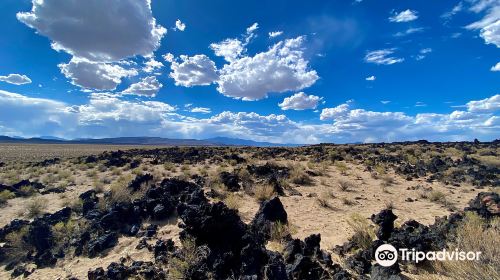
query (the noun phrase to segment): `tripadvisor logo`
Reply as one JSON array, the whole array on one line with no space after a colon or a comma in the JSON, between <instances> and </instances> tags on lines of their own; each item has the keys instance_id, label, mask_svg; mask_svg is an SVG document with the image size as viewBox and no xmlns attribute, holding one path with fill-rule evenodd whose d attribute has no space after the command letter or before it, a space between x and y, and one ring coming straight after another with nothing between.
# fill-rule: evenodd
<instances>
[{"instance_id":1,"label":"tripadvisor logo","mask_svg":"<svg viewBox=\"0 0 500 280\"><path fill-rule=\"evenodd\" d=\"M398 258L398 253L396 249L396 248L389 244L384 244L380 246L376 250L375 254L375 258L377 263L382 266L387 267L394 265L397 262Z\"/></svg>"},{"instance_id":2,"label":"tripadvisor logo","mask_svg":"<svg viewBox=\"0 0 500 280\"><path fill-rule=\"evenodd\" d=\"M480 251L476 252L468 252L460 251L457 249L450 251L444 249L440 251L434 251L424 252L413 249L400 248L399 251L393 246L389 244L383 244L376 249L375 255L375 259L378 264L382 266L387 267L394 265L397 262L399 254L401 260L418 263L425 260L434 261L436 260L441 261L478 261L480 257L481 253Z\"/></svg>"}]
</instances>

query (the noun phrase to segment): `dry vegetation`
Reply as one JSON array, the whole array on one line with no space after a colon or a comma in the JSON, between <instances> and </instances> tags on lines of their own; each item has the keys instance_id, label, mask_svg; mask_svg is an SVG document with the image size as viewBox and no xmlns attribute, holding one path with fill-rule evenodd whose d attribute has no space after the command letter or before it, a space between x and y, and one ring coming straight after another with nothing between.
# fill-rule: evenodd
<instances>
[{"instance_id":1,"label":"dry vegetation","mask_svg":"<svg viewBox=\"0 0 500 280\"><path fill-rule=\"evenodd\" d=\"M434 223L434 217L448 215L464 208L478 193L489 189L498 190L499 174L498 146L470 145L464 148L459 144L440 146L415 144L401 145L332 145L292 148L199 148L193 157L190 148L169 148L177 153L173 156L168 153L163 154L152 147L144 150L130 150L138 147L79 145L0 145L0 185L12 186L23 180L41 184L46 188L38 189L35 184L21 186L18 193L5 189L0 191L0 228L17 218L32 220L46 213L52 213L67 206L74 210L72 219L51 226L54 238L54 248L65 252L67 257L59 260L56 267L40 269L28 279L67 276L64 266L76 259L82 268L69 271L72 276L85 278L88 270L100 265L66 251L71 240L89 227L82 216L83 202L78 196L88 190L96 190L99 201L96 208L104 212L112 205L129 203L144 196L147 190L167 178L175 178L200 184L211 202L220 201L237 212L244 222L249 223L263 202L278 195L293 223L275 223L272 227L268 247L275 251L283 252L284 240L290 237L303 239L313 233L321 233L321 247L332 253L335 246L351 240L362 250L367 249L376 238L375 233L377 229L368 218L382 209L392 209L402 222L413 219L427 225ZM457 231L457 239L449 244L449 248L481 249L485 257L480 264L448 262L431 264L434 270L451 279L499 279L499 241L500 223L498 218L488 222L470 214ZM168 275L173 279L183 279L196 260L198 249L194 240L184 239L180 243L177 217L173 215L171 223L158 222L160 236L174 239L182 248L178 256L167 261ZM27 226L5 236L6 242L13 245L5 251L9 261L23 258L22 253L32 249L26 241ZM138 238L98 258L106 259L106 264L118 260L136 247ZM88 156L119 149L124 150L124 164L112 164L104 158L86 160ZM132 192L129 185L134 179L150 173L155 179ZM435 273L420 270L406 273L412 278L438 279ZM230 181L221 179L223 171L237 178L236 188ZM154 258L151 252L141 254L141 260L150 261ZM0 270L0 278L9 277L10 272ZM61 160L40 164L41 161L60 158ZM264 167L272 166L270 175Z\"/></svg>"}]
</instances>

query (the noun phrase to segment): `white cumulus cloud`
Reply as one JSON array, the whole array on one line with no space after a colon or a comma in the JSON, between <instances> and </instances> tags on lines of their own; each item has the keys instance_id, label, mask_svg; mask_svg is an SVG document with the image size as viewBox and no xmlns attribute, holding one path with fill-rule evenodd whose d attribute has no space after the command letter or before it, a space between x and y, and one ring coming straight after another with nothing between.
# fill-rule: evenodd
<instances>
[{"instance_id":1,"label":"white cumulus cloud","mask_svg":"<svg viewBox=\"0 0 500 280\"><path fill-rule=\"evenodd\" d=\"M493 71L498 72L496 71L500 71L500 63L499 61L496 65L492 66L490 70Z\"/></svg>"},{"instance_id":2,"label":"white cumulus cloud","mask_svg":"<svg viewBox=\"0 0 500 280\"><path fill-rule=\"evenodd\" d=\"M139 73L134 69L126 69L120 66L109 63L98 62L94 62L83 59L72 58L70 62L65 64L58 64L62 74L69 79L70 79L72 84L86 89L109 90L114 90L124 77L129 77L137 75Z\"/></svg>"},{"instance_id":3,"label":"white cumulus cloud","mask_svg":"<svg viewBox=\"0 0 500 280\"><path fill-rule=\"evenodd\" d=\"M416 20L418 18L417 13L418 12L408 9L407 10L399 12L400 13L395 13L394 16L393 16L388 19L392 22L408 22Z\"/></svg>"},{"instance_id":4,"label":"white cumulus cloud","mask_svg":"<svg viewBox=\"0 0 500 280\"><path fill-rule=\"evenodd\" d=\"M32 82L30 78L28 76L19 74L10 74L6 76L0 76L0 81L16 85L28 84Z\"/></svg>"},{"instance_id":5,"label":"white cumulus cloud","mask_svg":"<svg viewBox=\"0 0 500 280\"><path fill-rule=\"evenodd\" d=\"M274 38L279 36L283 34L283 31L276 31L272 32L269 32L268 35L270 38Z\"/></svg>"},{"instance_id":6,"label":"white cumulus cloud","mask_svg":"<svg viewBox=\"0 0 500 280\"><path fill-rule=\"evenodd\" d=\"M488 113L498 111L500 110L500 95L496 93L496 95L481 100L475 101L471 101L466 104L468 111L477 113L478 112L484 112Z\"/></svg>"},{"instance_id":7,"label":"white cumulus cloud","mask_svg":"<svg viewBox=\"0 0 500 280\"><path fill-rule=\"evenodd\" d=\"M175 30L177 30L183 32L181 31L185 31L186 25L187 24L183 23L180 19L178 19L175 24Z\"/></svg>"},{"instance_id":8,"label":"white cumulus cloud","mask_svg":"<svg viewBox=\"0 0 500 280\"><path fill-rule=\"evenodd\" d=\"M138 95L140 96L155 97L156 95L160 90L163 86L156 78L155 76L150 76L142 79L140 82L132 84L132 85L122 92L122 94Z\"/></svg>"},{"instance_id":9,"label":"white cumulus cloud","mask_svg":"<svg viewBox=\"0 0 500 280\"><path fill-rule=\"evenodd\" d=\"M31 12L21 12L16 15L19 20L35 30L40 34L49 38L52 42L52 47L56 50L61 50L80 58L85 58L92 61L102 61L107 62L116 61L137 55L148 56L159 47L161 39L167 30L158 24L152 14L150 0L111 0L107 1L97 0L76 1L72 0L65 1L55 0L33 0Z\"/></svg>"},{"instance_id":10,"label":"white cumulus cloud","mask_svg":"<svg viewBox=\"0 0 500 280\"><path fill-rule=\"evenodd\" d=\"M209 46L215 53L215 55L222 57L227 61L230 62L234 61L244 52L245 48L245 46L243 42L237 39L225 39L224 41L217 43L213 43Z\"/></svg>"},{"instance_id":11,"label":"white cumulus cloud","mask_svg":"<svg viewBox=\"0 0 500 280\"><path fill-rule=\"evenodd\" d=\"M172 71L169 76L175 80L175 84L179 86L189 87L196 86L205 85L209 85L216 81L218 77L217 70L214 62L209 58L205 55L197 55L190 57L185 55L181 55L180 58L181 62L177 62L174 58L171 63L171 69Z\"/></svg>"},{"instance_id":12,"label":"white cumulus cloud","mask_svg":"<svg viewBox=\"0 0 500 280\"><path fill-rule=\"evenodd\" d=\"M278 104L281 109L284 110L297 110L316 109L319 103L322 99L321 97L313 95L308 95L303 92L300 92L284 99L283 102Z\"/></svg>"},{"instance_id":13,"label":"white cumulus cloud","mask_svg":"<svg viewBox=\"0 0 500 280\"><path fill-rule=\"evenodd\" d=\"M151 73L164 67L163 63L162 63L158 61L153 58L150 58L149 60L144 63L144 66L142 70L147 73Z\"/></svg>"},{"instance_id":14,"label":"white cumulus cloud","mask_svg":"<svg viewBox=\"0 0 500 280\"><path fill-rule=\"evenodd\" d=\"M259 100L267 97L268 93L275 92L279 93L289 91L301 90L310 86L319 78L316 71L309 68L308 62L304 57L302 48L305 38L301 36L296 38L278 42L267 51L259 53L254 56L244 56L224 65L220 72L220 76L218 82L218 91L226 96L246 100Z\"/></svg>"},{"instance_id":15,"label":"white cumulus cloud","mask_svg":"<svg viewBox=\"0 0 500 280\"><path fill-rule=\"evenodd\" d=\"M480 13L485 12L485 16L480 20L465 26L469 29L478 30L479 28L481 39L482 37L486 44L492 44L499 48L500 48L500 1L496 0L475 0L470 10L476 13Z\"/></svg>"},{"instance_id":16,"label":"white cumulus cloud","mask_svg":"<svg viewBox=\"0 0 500 280\"><path fill-rule=\"evenodd\" d=\"M366 77L365 80L368 81L375 81L376 79L376 77L372 75L373 76Z\"/></svg>"}]
</instances>

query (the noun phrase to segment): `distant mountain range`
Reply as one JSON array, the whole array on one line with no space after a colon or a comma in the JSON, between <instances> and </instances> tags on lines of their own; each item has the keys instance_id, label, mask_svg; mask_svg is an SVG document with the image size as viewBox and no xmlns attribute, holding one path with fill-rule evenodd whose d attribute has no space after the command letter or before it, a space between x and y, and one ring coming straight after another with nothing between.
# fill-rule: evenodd
<instances>
[{"instance_id":1,"label":"distant mountain range","mask_svg":"<svg viewBox=\"0 0 500 280\"><path fill-rule=\"evenodd\" d=\"M75 139L71 140L50 136L44 136L33 138L12 137L6 136L0 136L0 143L39 144L89 144L112 145L154 145L177 146L243 146L266 147L277 147L300 146L296 144L281 144L266 142L260 142L249 140L234 138L222 137L218 137L200 140L194 139L173 139L157 137L122 137L112 138L90 139Z\"/></svg>"}]
</instances>

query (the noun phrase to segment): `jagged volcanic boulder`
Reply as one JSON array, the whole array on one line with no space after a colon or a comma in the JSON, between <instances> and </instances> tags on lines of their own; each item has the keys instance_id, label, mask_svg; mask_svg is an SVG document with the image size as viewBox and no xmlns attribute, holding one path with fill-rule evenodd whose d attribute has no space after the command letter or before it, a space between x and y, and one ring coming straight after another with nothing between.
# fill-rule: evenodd
<instances>
[{"instance_id":1,"label":"jagged volcanic boulder","mask_svg":"<svg viewBox=\"0 0 500 280\"><path fill-rule=\"evenodd\" d=\"M279 198L276 197L270 200L266 201L262 203L251 224L252 231L258 236L264 240L269 240L273 224L278 223L278 222L284 225L288 223L287 214Z\"/></svg>"},{"instance_id":2,"label":"jagged volcanic boulder","mask_svg":"<svg viewBox=\"0 0 500 280\"><path fill-rule=\"evenodd\" d=\"M496 216L500 216L500 196L498 193L490 192L483 192L478 194L476 198L475 198L469 202L469 207L465 208L466 211L473 211L477 213L482 217L488 219Z\"/></svg>"},{"instance_id":3,"label":"jagged volcanic boulder","mask_svg":"<svg viewBox=\"0 0 500 280\"><path fill-rule=\"evenodd\" d=\"M221 181L226 187L230 192L234 192L238 191L241 187L240 186L240 179L238 175L237 174L233 174L226 171L219 173L219 177Z\"/></svg>"},{"instance_id":4,"label":"jagged volcanic boulder","mask_svg":"<svg viewBox=\"0 0 500 280\"><path fill-rule=\"evenodd\" d=\"M97 256L97 254L109 248L111 248L115 246L118 242L118 238L116 233L114 232L110 232L89 241L87 245L87 252L89 257L93 257Z\"/></svg>"},{"instance_id":5,"label":"jagged volcanic boulder","mask_svg":"<svg viewBox=\"0 0 500 280\"><path fill-rule=\"evenodd\" d=\"M134 191L134 192L137 191L144 185L152 182L154 178L153 177L151 174L145 174L143 175L138 175L133 181L129 183L128 187Z\"/></svg>"},{"instance_id":6,"label":"jagged volcanic boulder","mask_svg":"<svg viewBox=\"0 0 500 280\"><path fill-rule=\"evenodd\" d=\"M385 241L389 238L391 233L394 229L394 222L397 218L397 216L393 214L392 210L388 209L385 209L376 215L372 215L371 218L372 221L379 226L379 228L376 234L379 239Z\"/></svg>"}]
</instances>

